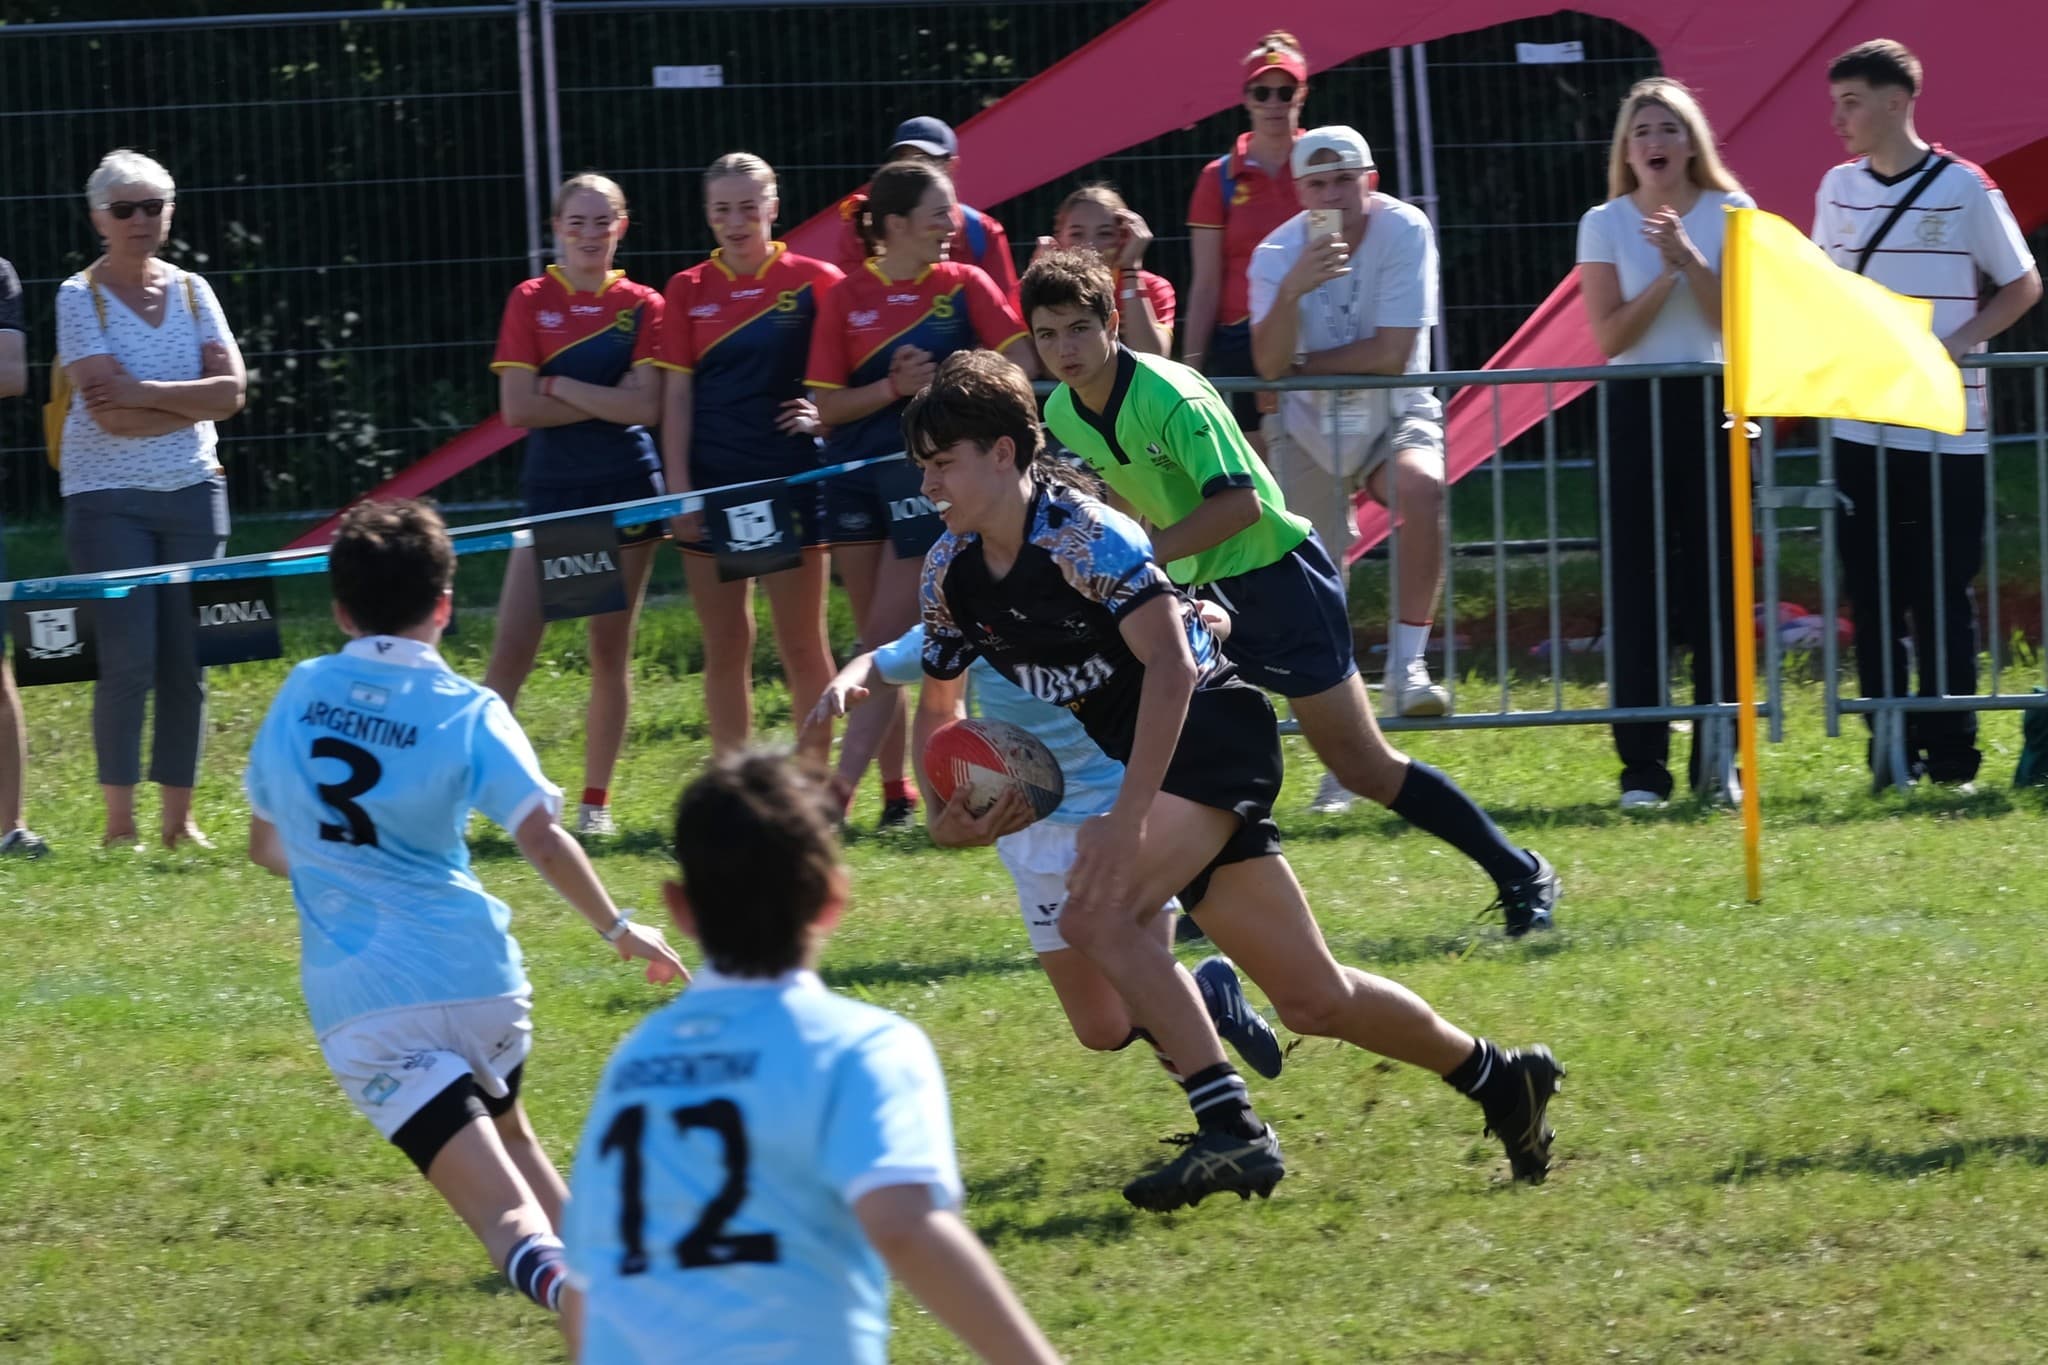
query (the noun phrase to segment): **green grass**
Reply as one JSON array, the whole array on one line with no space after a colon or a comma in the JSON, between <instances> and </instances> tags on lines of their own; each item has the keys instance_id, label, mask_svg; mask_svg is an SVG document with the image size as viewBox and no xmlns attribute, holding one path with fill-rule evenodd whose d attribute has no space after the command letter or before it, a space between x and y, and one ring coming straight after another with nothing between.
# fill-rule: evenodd
<instances>
[{"instance_id":1,"label":"green grass","mask_svg":"<svg viewBox=\"0 0 2048 1365\"><path fill-rule=\"evenodd\" d=\"M1286 1140L1293 1172L1271 1203L1218 1202L1169 1218L1134 1214L1115 1193L1187 1116L1148 1058L1080 1051L1030 959L1007 880L992 854L930 851L921 835L851 841L856 902L824 963L832 983L911 1016L932 1035L949 1074L973 1223L1062 1350L1083 1361L1656 1361L2039 1360L2048 1329L2040 1276L2048 1253L2048 1096L2037 1027L2048 964L2048 850L2039 798L2002 789L2019 744L2016 716L1988 715L1985 791L1873 799L1863 792L1860 743L1819 734L1817 693L1797 693L1788 743L1766 751L1766 901L1745 905L1736 821L1684 805L1638 820L1613 810L1615 761L1600 730L1413 736L1412 751L1450 770L1519 837L1555 860L1570 890L1554 934L1512 946L1472 920L1490 891L1461 859L1374 809L1329 819L1301 813L1318 772L1294 739L1284 817L1291 855L1340 957L1403 979L1455 1019L1510 1043L1546 1039L1570 1068L1551 1182L1515 1188L1475 1111L1434 1079L1322 1041L1304 1042L1257 1097ZM0 1357L10 1361L534 1361L560 1358L549 1321L510 1292L408 1163L356 1117L323 1070L296 994L294 916L287 888L241 861L240 759L284 665L218 670L199 816L223 847L213 854L99 854L85 688L30 692L32 822L57 844L48 862L0 865L0 1151ZM513 904L538 996L529 1104L544 1141L566 1166L597 1071L620 1034L664 996L615 963L495 833L479 842L481 875ZM669 801L706 750L684 611L670 606L650 618L629 756L615 786L625 833L599 865L623 901L654 904ZM523 712L551 774L573 784L580 764L581 653L573 627L555 627ZM951 1340L899 1294L897 1360L957 1360ZM464 671L480 672L485 618L449 650Z\"/></svg>"}]
</instances>

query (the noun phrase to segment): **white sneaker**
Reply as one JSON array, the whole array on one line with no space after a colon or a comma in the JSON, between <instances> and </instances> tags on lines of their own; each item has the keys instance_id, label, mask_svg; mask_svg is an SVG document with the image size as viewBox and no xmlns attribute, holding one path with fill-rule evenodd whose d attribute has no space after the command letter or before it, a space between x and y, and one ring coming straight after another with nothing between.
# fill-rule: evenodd
<instances>
[{"instance_id":1,"label":"white sneaker","mask_svg":"<svg viewBox=\"0 0 2048 1365\"><path fill-rule=\"evenodd\" d=\"M1417 657L1398 670L1390 670L1384 683L1392 698L1393 713L1400 718L1436 717L1451 714L1450 696L1446 689L1432 680L1424 660Z\"/></svg>"},{"instance_id":2,"label":"white sneaker","mask_svg":"<svg viewBox=\"0 0 2048 1365\"><path fill-rule=\"evenodd\" d=\"M576 828L577 835L588 837L607 838L616 836L618 830L608 805L580 804Z\"/></svg>"},{"instance_id":3,"label":"white sneaker","mask_svg":"<svg viewBox=\"0 0 2048 1365\"><path fill-rule=\"evenodd\" d=\"M1666 799L1651 791L1638 789L1624 792L1620 799L1620 808L1624 811L1663 809L1667 804Z\"/></svg>"},{"instance_id":4,"label":"white sneaker","mask_svg":"<svg viewBox=\"0 0 2048 1365\"><path fill-rule=\"evenodd\" d=\"M1357 798L1342 785L1333 773L1326 772L1322 779L1316 796L1311 804L1311 811L1320 814L1340 814L1348 812Z\"/></svg>"}]
</instances>

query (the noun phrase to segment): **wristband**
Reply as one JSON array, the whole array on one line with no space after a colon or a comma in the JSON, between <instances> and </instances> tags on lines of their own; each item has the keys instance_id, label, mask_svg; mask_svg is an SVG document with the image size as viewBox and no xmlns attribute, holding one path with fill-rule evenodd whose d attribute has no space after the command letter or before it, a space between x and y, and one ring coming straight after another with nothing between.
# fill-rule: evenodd
<instances>
[{"instance_id":1,"label":"wristband","mask_svg":"<svg viewBox=\"0 0 2048 1365\"><path fill-rule=\"evenodd\" d=\"M629 908L618 908L616 912L617 918L611 928L600 932L600 937L609 944L616 945L625 935L631 922L633 910Z\"/></svg>"},{"instance_id":2,"label":"wristband","mask_svg":"<svg viewBox=\"0 0 2048 1365\"><path fill-rule=\"evenodd\" d=\"M885 373L884 380L892 400L898 400L904 397L903 393L899 390L895 382L893 372Z\"/></svg>"}]
</instances>

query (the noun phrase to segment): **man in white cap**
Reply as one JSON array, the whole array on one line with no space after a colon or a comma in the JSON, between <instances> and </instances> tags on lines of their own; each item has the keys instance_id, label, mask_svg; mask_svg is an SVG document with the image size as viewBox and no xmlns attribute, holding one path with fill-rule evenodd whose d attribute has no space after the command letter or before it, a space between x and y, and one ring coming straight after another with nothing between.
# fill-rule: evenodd
<instances>
[{"instance_id":1,"label":"man in white cap","mask_svg":"<svg viewBox=\"0 0 2048 1365\"><path fill-rule=\"evenodd\" d=\"M1438 320L1439 264L1432 226L1422 210L1378 191L1378 174L1365 138L1347 126L1312 129L1296 142L1292 155L1293 180L1303 211L1268 235L1254 253L1249 270L1254 360L1260 376L1415 373L1428 370L1429 330ZM1440 716L1450 708L1447 693L1431 679L1423 656L1442 584L1444 455L1441 403L1427 387L1289 393L1266 423L1267 458L1292 507L1309 516L1339 562L1354 538L1350 497L1357 487L1396 513L1397 601L1385 677L1393 715ZM1348 796L1327 779L1319 804L1348 805Z\"/></svg>"}]
</instances>

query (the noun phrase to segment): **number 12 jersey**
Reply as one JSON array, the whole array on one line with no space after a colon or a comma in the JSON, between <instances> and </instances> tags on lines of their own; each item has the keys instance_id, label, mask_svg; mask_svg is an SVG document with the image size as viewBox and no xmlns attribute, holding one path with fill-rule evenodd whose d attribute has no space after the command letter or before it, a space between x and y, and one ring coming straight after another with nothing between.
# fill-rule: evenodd
<instances>
[{"instance_id":1,"label":"number 12 jersey","mask_svg":"<svg viewBox=\"0 0 2048 1365\"><path fill-rule=\"evenodd\" d=\"M916 1026L886 1011L833 994L809 971L794 971L777 978L734 978L706 969L697 974L688 992L637 1027L608 1063L577 1149L564 1230L572 1282L584 1295L583 1361L598 1363L676 1360L879 1365L887 1358L888 1282L885 1265L863 1236L853 1205L871 1190L903 1185L931 1186L936 1206L957 1206L962 1194L943 1079L930 1043Z\"/></svg>"},{"instance_id":2,"label":"number 12 jersey","mask_svg":"<svg viewBox=\"0 0 2048 1365\"><path fill-rule=\"evenodd\" d=\"M372 635L296 667L281 688L252 745L245 782L254 814L274 826L285 849L301 927L301 981L316 1034L371 1012L505 996L526 986L520 949L509 933L510 910L486 891L471 870L465 828L473 809L511 831L538 807L559 814L562 793L544 777L530 743L500 697L451 671L431 646L411 639Z\"/></svg>"}]
</instances>

